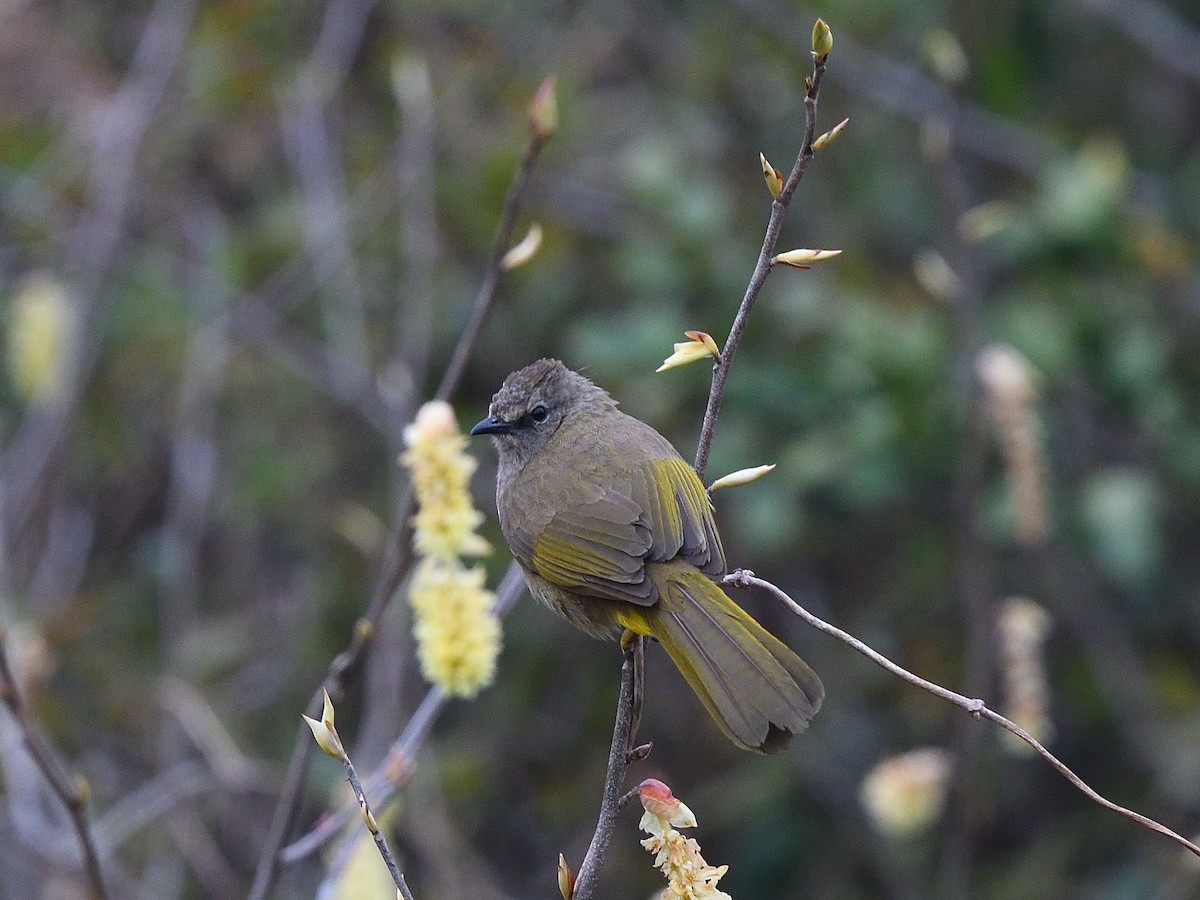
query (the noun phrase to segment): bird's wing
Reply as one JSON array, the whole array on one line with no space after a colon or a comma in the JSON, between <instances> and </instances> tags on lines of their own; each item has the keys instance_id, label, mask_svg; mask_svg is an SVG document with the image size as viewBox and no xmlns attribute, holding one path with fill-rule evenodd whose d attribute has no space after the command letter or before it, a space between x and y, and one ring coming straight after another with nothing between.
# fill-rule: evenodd
<instances>
[{"instance_id":1,"label":"bird's wing","mask_svg":"<svg viewBox=\"0 0 1200 900\"><path fill-rule=\"evenodd\" d=\"M515 508L510 516L509 543L523 564L554 585L591 595L651 606L658 595L645 570L645 563L682 558L710 575L724 571L724 558L707 494L693 470L672 450L669 456L646 460L629 469L623 478L611 478L612 469L605 467L607 477L573 477L571 499L551 510L536 504Z\"/></svg>"},{"instance_id":2,"label":"bird's wing","mask_svg":"<svg viewBox=\"0 0 1200 900\"><path fill-rule=\"evenodd\" d=\"M632 481L632 497L638 505L653 537L653 544L646 560L653 562L667 561L678 558L690 563L710 575L721 574L725 568L723 549L715 524L711 503L703 484L692 469L677 453L666 457L649 461L635 471Z\"/></svg>"}]
</instances>

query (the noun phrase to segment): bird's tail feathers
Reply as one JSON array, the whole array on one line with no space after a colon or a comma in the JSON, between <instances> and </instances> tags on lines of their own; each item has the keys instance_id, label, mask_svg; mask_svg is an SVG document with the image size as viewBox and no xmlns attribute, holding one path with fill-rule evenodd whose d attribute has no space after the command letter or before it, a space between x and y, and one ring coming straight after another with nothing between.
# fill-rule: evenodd
<instances>
[{"instance_id":1,"label":"bird's tail feathers","mask_svg":"<svg viewBox=\"0 0 1200 900\"><path fill-rule=\"evenodd\" d=\"M703 574L692 567L667 565L647 567L658 591L659 601L652 607L639 609L653 633L725 734L737 745L754 752L771 753L782 751L792 735L803 731L823 701L824 689L819 677L791 649L774 637Z\"/></svg>"}]
</instances>

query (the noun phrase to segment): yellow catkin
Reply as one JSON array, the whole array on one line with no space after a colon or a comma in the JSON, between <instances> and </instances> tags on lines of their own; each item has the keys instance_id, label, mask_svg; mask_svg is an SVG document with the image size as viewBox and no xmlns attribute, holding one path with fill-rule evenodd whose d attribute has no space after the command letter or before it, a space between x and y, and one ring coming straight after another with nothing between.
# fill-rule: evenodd
<instances>
[{"instance_id":1,"label":"yellow catkin","mask_svg":"<svg viewBox=\"0 0 1200 900\"><path fill-rule=\"evenodd\" d=\"M1049 689L1042 650L1052 624L1051 616L1037 603L1027 598L1013 597L1002 603L997 621L1000 662L1004 686L1006 716L1042 743L1048 743L1054 735L1049 709ZM1004 731L1010 748L1016 752L1033 753L1032 747L1014 735Z\"/></svg>"},{"instance_id":2,"label":"yellow catkin","mask_svg":"<svg viewBox=\"0 0 1200 900\"><path fill-rule=\"evenodd\" d=\"M410 470L419 510L413 520L416 552L426 556L452 557L486 554L491 548L475 531L483 522L483 515L473 508L468 489L468 482L477 465L474 459L465 452L466 438L458 429L452 408L444 402L433 401L424 405L404 434L407 450L400 459Z\"/></svg>"},{"instance_id":3,"label":"yellow catkin","mask_svg":"<svg viewBox=\"0 0 1200 900\"><path fill-rule=\"evenodd\" d=\"M414 612L414 629L422 671L427 680L454 696L472 698L493 679L501 643L501 628L494 610L494 595L485 588L485 573L482 567L466 568L460 558L488 553L491 547L475 531L484 519L472 506L467 484L477 464L465 451L466 441L448 404L436 400L424 405L404 434L407 449L400 460L409 468L419 510L413 519L415 549L419 559L409 584L409 600Z\"/></svg>"},{"instance_id":4,"label":"yellow catkin","mask_svg":"<svg viewBox=\"0 0 1200 900\"><path fill-rule=\"evenodd\" d=\"M482 567L466 569L456 560L447 561L430 557L420 560L413 575L409 595L416 619L414 628L422 671L426 678L453 696L471 698L492 681L500 647L501 629L493 610L494 596L484 588L485 573Z\"/></svg>"},{"instance_id":5,"label":"yellow catkin","mask_svg":"<svg viewBox=\"0 0 1200 900\"><path fill-rule=\"evenodd\" d=\"M1037 406L1037 376L1031 364L1014 348L1004 345L993 345L982 350L977 362L977 372L986 391L1007 471L1014 512L1014 536L1023 544L1034 544L1047 536L1050 526L1046 495L1046 466Z\"/></svg>"}]
</instances>

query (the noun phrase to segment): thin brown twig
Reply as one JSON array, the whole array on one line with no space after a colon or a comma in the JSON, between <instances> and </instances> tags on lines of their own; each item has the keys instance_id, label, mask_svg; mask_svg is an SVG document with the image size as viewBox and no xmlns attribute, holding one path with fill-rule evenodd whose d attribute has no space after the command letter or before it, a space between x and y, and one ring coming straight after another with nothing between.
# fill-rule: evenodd
<instances>
[{"instance_id":1,"label":"thin brown twig","mask_svg":"<svg viewBox=\"0 0 1200 900\"><path fill-rule=\"evenodd\" d=\"M712 384L698 444L694 468L703 481L726 384L734 358L743 336L750 313L772 267L772 259L785 214L799 183L814 155L813 146L815 135L817 104L821 83L826 70L827 55L815 59L804 103L806 119L802 145L790 173L777 198L773 202L762 245L753 272L724 346L713 367Z\"/></svg>"},{"instance_id":2,"label":"thin brown twig","mask_svg":"<svg viewBox=\"0 0 1200 900\"><path fill-rule=\"evenodd\" d=\"M1155 820L1108 800L1093 789L1027 731L988 707L982 699L972 699L913 674L876 651L858 639L810 613L780 588L746 570L738 570L725 576L723 583L741 587L753 586L767 591L785 604L794 613L814 628L836 638L903 680L959 707L977 718L985 718L1001 726L1029 745L1075 787L1094 802L1174 841L1200 858L1200 847Z\"/></svg>"},{"instance_id":3,"label":"thin brown twig","mask_svg":"<svg viewBox=\"0 0 1200 900\"><path fill-rule=\"evenodd\" d=\"M343 753L341 759L346 771L347 778L358 802L359 808L370 833L401 897L405 900L415 900L380 828L377 823L371 810L356 771L348 754Z\"/></svg>"},{"instance_id":4,"label":"thin brown twig","mask_svg":"<svg viewBox=\"0 0 1200 900\"><path fill-rule=\"evenodd\" d=\"M344 694L346 673L360 661L406 572L411 555L411 528L409 522L413 499L409 493L401 501L387 541L385 554L368 608L357 623L348 646L331 661L325 677L308 704L309 711L316 715L321 707L323 690L338 700ZM494 300L503 270L503 254L511 243L513 229L524 198L533 166L548 136L532 132L519 166L505 199L494 241L494 251L483 279L469 324L460 337L436 395L438 399L448 399L457 388ZM280 852L292 822L312 753L312 743L302 725L297 733L284 782L268 831L248 900L264 900L276 876Z\"/></svg>"},{"instance_id":5,"label":"thin brown twig","mask_svg":"<svg viewBox=\"0 0 1200 900\"><path fill-rule=\"evenodd\" d=\"M640 718L644 663L644 642L640 636L627 632L622 641L624 657L615 725L597 825L591 842L576 879L572 900L590 900L595 891L599 872L614 830L617 816L623 801L623 780L633 752L637 725Z\"/></svg>"},{"instance_id":6,"label":"thin brown twig","mask_svg":"<svg viewBox=\"0 0 1200 900\"><path fill-rule=\"evenodd\" d=\"M430 688L396 741L390 747L378 769L367 776L367 786L380 806L386 804L401 786L403 779L395 777L397 770L406 775L411 773L412 764L429 731L449 700L441 689L435 686ZM295 862L314 853L340 832L355 811L353 804L348 804L335 812L324 817L305 835L281 850L279 859L286 863ZM510 565L496 592L495 612L500 619L507 615L526 588L525 578L518 564L514 561Z\"/></svg>"},{"instance_id":7,"label":"thin brown twig","mask_svg":"<svg viewBox=\"0 0 1200 900\"><path fill-rule=\"evenodd\" d=\"M87 783L80 777L74 777L64 769L50 743L31 721L14 677L8 656L5 633L0 628L0 701L8 708L20 731L27 750L52 790L67 810L80 847L91 896L99 900L107 900L108 895L90 822L87 813Z\"/></svg>"}]
</instances>

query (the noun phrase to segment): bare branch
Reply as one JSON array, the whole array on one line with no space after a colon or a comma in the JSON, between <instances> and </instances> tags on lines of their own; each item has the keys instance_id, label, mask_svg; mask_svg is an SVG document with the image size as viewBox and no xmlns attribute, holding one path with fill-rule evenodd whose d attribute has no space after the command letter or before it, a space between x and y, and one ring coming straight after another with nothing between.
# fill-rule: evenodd
<instances>
[{"instance_id":1,"label":"bare branch","mask_svg":"<svg viewBox=\"0 0 1200 900\"><path fill-rule=\"evenodd\" d=\"M1185 78L1200 85L1200 33L1172 11L1169 6L1154 0L1081 0L1081 5L1107 20L1119 31L1133 40L1150 55Z\"/></svg>"},{"instance_id":2,"label":"bare branch","mask_svg":"<svg viewBox=\"0 0 1200 900\"><path fill-rule=\"evenodd\" d=\"M4 633L0 629L0 703L7 707L17 724L27 750L54 793L67 810L82 853L84 868L92 897L98 900L107 900L108 896L87 811L88 784L80 777L76 777L64 770L54 749L29 718L9 661Z\"/></svg>"},{"instance_id":3,"label":"bare branch","mask_svg":"<svg viewBox=\"0 0 1200 900\"><path fill-rule=\"evenodd\" d=\"M985 718L1003 727L1026 743L1048 762L1075 787L1096 803L1169 838L1200 858L1200 847L1155 820L1106 799L1087 784L1029 733L1008 719L987 707L983 700L969 698L911 673L848 633L813 615L778 587L745 569L729 573L723 580L725 584L741 587L754 586L769 592L810 625L818 630L836 638L903 680L959 707L977 718Z\"/></svg>"}]
</instances>

